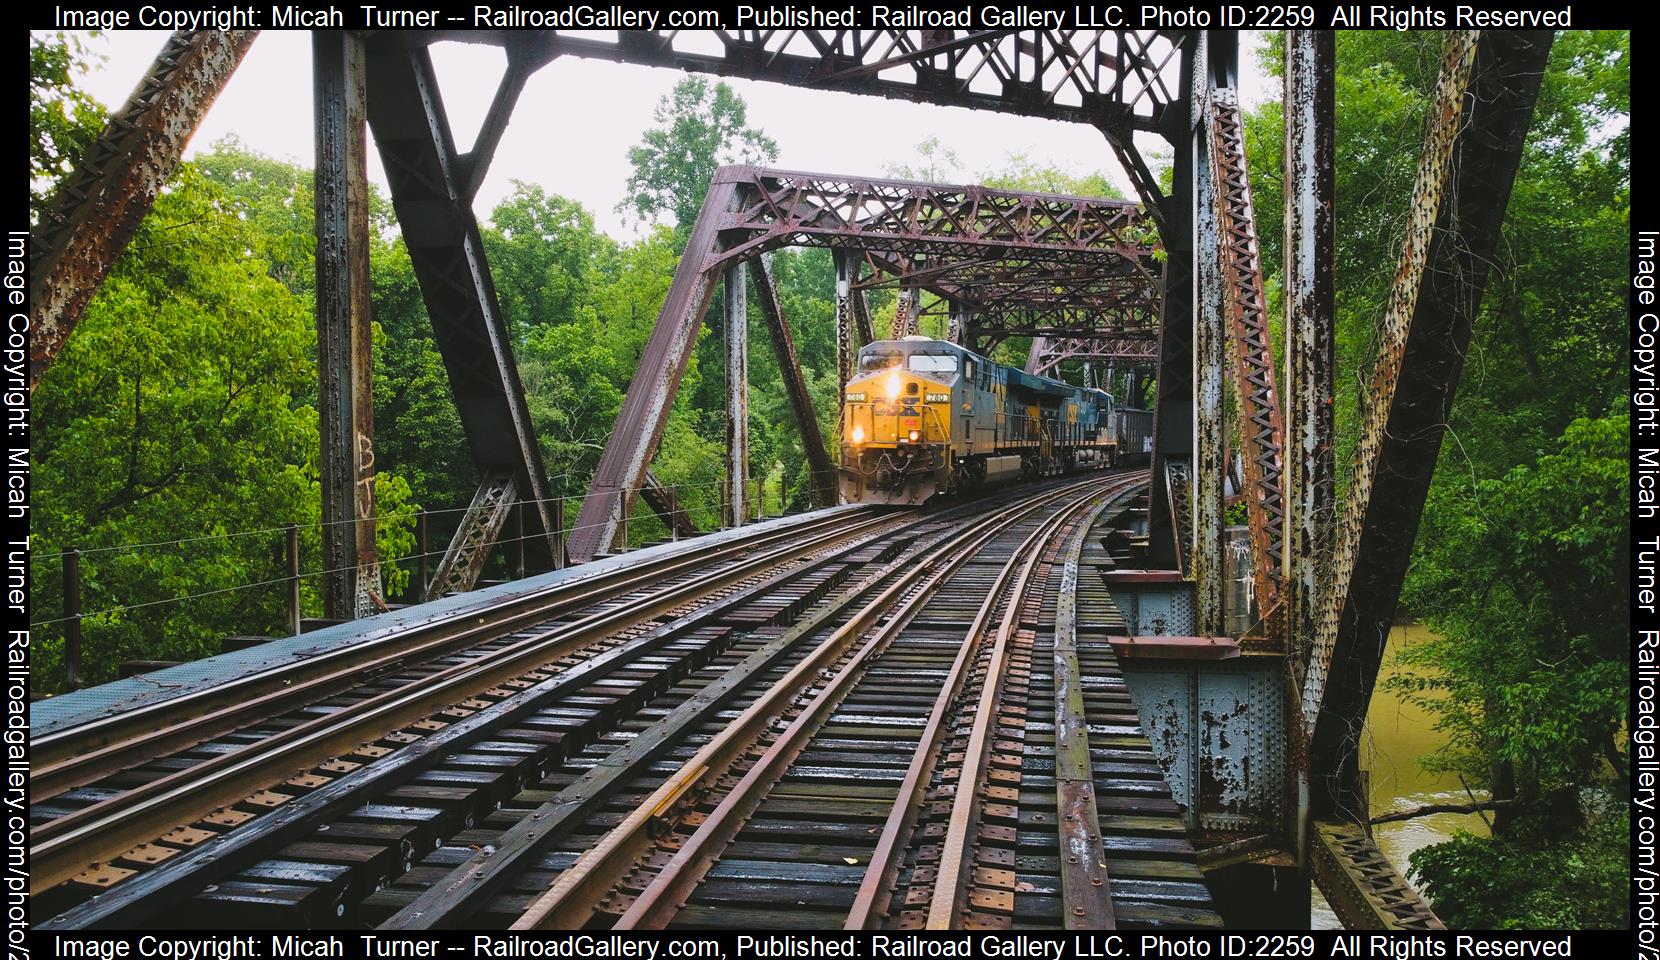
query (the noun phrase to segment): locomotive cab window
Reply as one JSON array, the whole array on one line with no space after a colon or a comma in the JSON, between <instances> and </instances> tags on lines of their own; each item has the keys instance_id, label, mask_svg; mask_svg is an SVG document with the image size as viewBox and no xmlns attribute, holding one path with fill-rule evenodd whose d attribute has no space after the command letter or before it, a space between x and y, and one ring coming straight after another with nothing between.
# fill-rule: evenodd
<instances>
[{"instance_id":1,"label":"locomotive cab window","mask_svg":"<svg viewBox=\"0 0 1660 960\"><path fill-rule=\"evenodd\" d=\"M868 373L887 369L900 365L900 355L896 353L869 353L861 356L859 360L859 368L861 372Z\"/></svg>"},{"instance_id":2,"label":"locomotive cab window","mask_svg":"<svg viewBox=\"0 0 1660 960\"><path fill-rule=\"evenodd\" d=\"M949 355L911 354L907 360L908 367L912 372L953 374L957 372L957 357Z\"/></svg>"}]
</instances>

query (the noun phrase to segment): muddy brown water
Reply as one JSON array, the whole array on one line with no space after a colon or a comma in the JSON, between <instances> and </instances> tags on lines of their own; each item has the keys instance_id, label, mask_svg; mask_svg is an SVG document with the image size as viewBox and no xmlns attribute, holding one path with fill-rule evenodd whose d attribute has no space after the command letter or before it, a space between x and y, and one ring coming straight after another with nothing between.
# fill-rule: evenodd
<instances>
[{"instance_id":1,"label":"muddy brown water","mask_svg":"<svg viewBox=\"0 0 1660 960\"><path fill-rule=\"evenodd\" d=\"M1407 809L1426 804L1469 802L1456 775L1428 773L1417 760L1435 751L1445 740L1445 735L1434 729L1434 718L1419 706L1403 702L1396 693L1385 688L1383 680L1403 672L1397 661L1399 652L1434 635L1425 627L1413 624L1394 626L1389 637L1377 687L1368 709L1368 736L1364 746L1363 767L1370 772L1369 799L1373 815ZM1477 814L1436 814L1378 826L1373 833L1381 849L1403 873L1407 871L1412 852L1449 839L1459 828L1482 836L1488 832L1485 822ZM1317 888L1313 891L1312 928L1316 929L1341 929L1339 922Z\"/></svg>"}]
</instances>

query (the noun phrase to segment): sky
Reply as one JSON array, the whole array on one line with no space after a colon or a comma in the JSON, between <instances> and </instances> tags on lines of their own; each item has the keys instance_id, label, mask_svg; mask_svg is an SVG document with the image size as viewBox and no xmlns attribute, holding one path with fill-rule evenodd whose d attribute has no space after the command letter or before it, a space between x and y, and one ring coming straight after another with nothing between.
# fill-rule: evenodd
<instances>
[{"instance_id":1,"label":"sky","mask_svg":"<svg viewBox=\"0 0 1660 960\"><path fill-rule=\"evenodd\" d=\"M934 135L962 161L964 181L1006 168L1013 154L1078 175L1101 170L1129 197L1135 194L1100 133L1085 125L798 88L778 84L727 79L748 104L748 121L774 139L779 146L778 168L881 177L891 165L915 162L914 144ZM624 241L639 235L639 225L614 209L623 198L629 170L626 151L652 122L654 105L684 74L679 71L575 58L558 58L531 76L474 205L481 218L512 191L516 179L581 202L594 214L598 228ZM257 152L311 166L313 162L310 34L299 31L266 31L258 38L205 119L185 154L189 157L231 134ZM483 45L444 43L431 48L440 88L460 149L470 147L506 62L500 50ZM89 51L106 59L82 81L84 89L110 109L120 107L153 60L169 32L132 30L107 33L87 40ZM1241 100L1248 106L1277 93L1256 63L1257 36L1245 35ZM384 187L386 183L377 155L370 149L369 178ZM1156 149L1162 140L1138 140L1144 152Z\"/></svg>"}]
</instances>

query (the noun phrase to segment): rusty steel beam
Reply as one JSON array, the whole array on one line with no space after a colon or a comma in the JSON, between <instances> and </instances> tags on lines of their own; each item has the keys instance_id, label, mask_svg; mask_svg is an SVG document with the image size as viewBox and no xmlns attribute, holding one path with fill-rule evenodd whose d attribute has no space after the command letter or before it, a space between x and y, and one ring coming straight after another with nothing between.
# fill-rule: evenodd
<instances>
[{"instance_id":1,"label":"rusty steel beam","mask_svg":"<svg viewBox=\"0 0 1660 960\"><path fill-rule=\"evenodd\" d=\"M489 155L477 152L469 164L463 163L457 151L427 49L410 45L401 33L376 33L367 40L368 121L383 161L396 214L423 297L471 453L483 474L514 471L520 498L533 502L544 536L537 539L554 556L552 499L539 444L524 396L506 318L502 314L464 177L466 167L478 174Z\"/></svg>"},{"instance_id":2,"label":"rusty steel beam","mask_svg":"<svg viewBox=\"0 0 1660 960\"><path fill-rule=\"evenodd\" d=\"M804 451L810 475L810 485L819 506L834 506L838 501L836 470L824 441L796 350L792 334L782 310L772 272L770 255L763 255L750 264L752 281L771 342Z\"/></svg>"},{"instance_id":3,"label":"rusty steel beam","mask_svg":"<svg viewBox=\"0 0 1660 960\"><path fill-rule=\"evenodd\" d=\"M113 115L72 172L54 190L33 233L28 292L30 305L29 386L32 390L58 354L94 294L129 243L175 169L188 142L257 34L254 30L175 31L124 106Z\"/></svg>"},{"instance_id":4,"label":"rusty steel beam","mask_svg":"<svg viewBox=\"0 0 1660 960\"><path fill-rule=\"evenodd\" d=\"M1301 722L1310 729L1311 803L1316 818L1351 819L1365 807L1357 753L1366 713L1488 273L1495 252L1553 38L1550 31L1450 32L1417 174L1401 258L1383 320L1380 347L1342 515L1331 574L1322 593L1319 624L1302 689Z\"/></svg>"},{"instance_id":5,"label":"rusty steel beam","mask_svg":"<svg viewBox=\"0 0 1660 960\"><path fill-rule=\"evenodd\" d=\"M627 503L639 489L665 426L674 397L690 361L698 333L714 292L714 275L705 262L718 254L718 231L737 198L736 182L723 167L712 181L654 329L639 364L568 541L570 562L583 563L609 548L617 536Z\"/></svg>"},{"instance_id":6,"label":"rusty steel beam","mask_svg":"<svg viewBox=\"0 0 1660 960\"><path fill-rule=\"evenodd\" d=\"M1280 602L1284 553L1283 429L1277 391L1252 194L1249 181L1243 121L1234 88L1218 88L1211 93L1209 147L1213 166L1214 200L1220 235L1219 262L1235 396L1239 407L1240 440L1243 447L1245 500L1252 548L1256 601L1259 616L1266 619Z\"/></svg>"},{"instance_id":7,"label":"rusty steel beam","mask_svg":"<svg viewBox=\"0 0 1660 960\"><path fill-rule=\"evenodd\" d=\"M1158 341L1156 336L1142 335L1126 336L1103 336L1057 340L1042 339L1042 348L1035 367L1027 372L1047 375L1068 360L1085 360L1087 370L1089 361L1100 360L1137 362L1150 365L1158 361ZM1135 400L1127 390L1121 399L1134 405ZM1111 383L1110 374L1103 382ZM1034 347L1040 342L1034 339Z\"/></svg>"},{"instance_id":8,"label":"rusty steel beam","mask_svg":"<svg viewBox=\"0 0 1660 960\"><path fill-rule=\"evenodd\" d=\"M433 599L474 589L492 548L495 544L519 495L515 473L511 470L500 470L486 474L473 498L439 564L423 599Z\"/></svg>"},{"instance_id":9,"label":"rusty steel beam","mask_svg":"<svg viewBox=\"0 0 1660 960\"><path fill-rule=\"evenodd\" d=\"M1184 31L1074 30L915 31L906 29L810 30L749 29L705 31L622 31L613 40L582 31L535 31L550 53L703 72L928 103L984 109L1131 129L1159 131L1178 105L1176 64L1190 35ZM419 40L503 44L529 31L491 30L444 30L417 34ZM716 50L707 41L711 35L720 42Z\"/></svg>"},{"instance_id":10,"label":"rusty steel beam","mask_svg":"<svg viewBox=\"0 0 1660 960\"><path fill-rule=\"evenodd\" d=\"M1287 373L1286 436L1288 440L1284 569L1287 577L1287 635L1294 680L1301 680L1302 660L1313 641L1317 619L1318 572L1329 563L1335 492L1334 444L1335 348L1335 34L1329 31L1298 30L1285 33L1284 109L1284 285Z\"/></svg>"},{"instance_id":11,"label":"rusty steel beam","mask_svg":"<svg viewBox=\"0 0 1660 960\"><path fill-rule=\"evenodd\" d=\"M919 330L919 290L915 287L905 287L900 290L896 299L895 314L891 327L891 339L901 339L907 336L917 335Z\"/></svg>"},{"instance_id":12,"label":"rusty steel beam","mask_svg":"<svg viewBox=\"0 0 1660 960\"><path fill-rule=\"evenodd\" d=\"M725 227L735 238L721 256L734 260L786 245L818 245L931 257L970 260L1016 256L1060 258L1067 266L1105 268L1114 275L1156 280L1150 220L1136 203L960 185L744 167L736 167L727 174L743 184L741 205Z\"/></svg>"},{"instance_id":13,"label":"rusty steel beam","mask_svg":"<svg viewBox=\"0 0 1660 960\"><path fill-rule=\"evenodd\" d=\"M1148 562L1156 567L1186 570L1191 500L1173 501L1172 496L1189 497L1194 439L1194 385L1192 361L1194 308L1193 180L1195 159L1193 131L1201 118L1192 106L1195 89L1207 88L1201 34L1194 33L1182 48L1177 102L1187 109L1172 112L1164 135L1172 146L1173 186L1170 195L1162 195L1151 178L1132 177L1144 208L1157 207L1162 213L1156 219L1161 245L1166 253L1158 310L1158 356L1154 410L1154 443L1149 511ZM1105 124L1100 128L1114 151L1145 167L1127 129Z\"/></svg>"},{"instance_id":14,"label":"rusty steel beam","mask_svg":"<svg viewBox=\"0 0 1660 960\"><path fill-rule=\"evenodd\" d=\"M353 33L317 31L312 34L316 139L315 198L316 278L321 456L323 575L322 589L325 615L332 619L352 619L375 612L381 590L375 539L371 310L364 51L362 38Z\"/></svg>"},{"instance_id":15,"label":"rusty steel beam","mask_svg":"<svg viewBox=\"0 0 1660 960\"><path fill-rule=\"evenodd\" d=\"M1226 581L1224 556L1225 418L1225 376L1228 342L1225 305L1227 290L1221 267L1226 241L1215 201L1219 173L1210 140L1216 134L1208 118L1215 90L1207 84L1197 87L1194 108L1204 118L1194 133L1194 175L1193 184L1194 260L1192 342L1193 436L1191 529L1187 532L1190 551L1188 571L1194 583L1195 629L1198 634L1214 636L1225 634L1224 586ZM1209 36L1199 49L1208 52Z\"/></svg>"},{"instance_id":16,"label":"rusty steel beam","mask_svg":"<svg viewBox=\"0 0 1660 960\"><path fill-rule=\"evenodd\" d=\"M856 355L857 348L876 340L874 320L868 299L859 282L859 258L854 258L852 264L854 280L850 283L849 303L852 312L854 339L851 344ZM870 259L867 253L863 260Z\"/></svg>"},{"instance_id":17,"label":"rusty steel beam","mask_svg":"<svg viewBox=\"0 0 1660 960\"><path fill-rule=\"evenodd\" d=\"M852 378L856 361L857 347L854 343L854 293L852 286L856 275L857 263L849 252L841 250L832 250L835 273L836 364L838 388L838 404L845 391L847 382Z\"/></svg>"},{"instance_id":18,"label":"rusty steel beam","mask_svg":"<svg viewBox=\"0 0 1660 960\"><path fill-rule=\"evenodd\" d=\"M961 345L966 345L968 328L974 323L974 312L960 301L952 300L950 304L946 340Z\"/></svg>"},{"instance_id":19,"label":"rusty steel beam","mask_svg":"<svg viewBox=\"0 0 1660 960\"><path fill-rule=\"evenodd\" d=\"M723 286L725 306L724 314L726 355L725 376L726 414L726 485L730 527L742 526L748 518L749 473L748 464L749 443L747 265L740 262L726 267Z\"/></svg>"},{"instance_id":20,"label":"rusty steel beam","mask_svg":"<svg viewBox=\"0 0 1660 960\"><path fill-rule=\"evenodd\" d=\"M1379 849L1365 828L1357 824L1322 822L1314 824L1314 840L1311 861L1313 878L1340 921L1348 930L1445 930L1445 926L1430 907Z\"/></svg>"},{"instance_id":21,"label":"rusty steel beam","mask_svg":"<svg viewBox=\"0 0 1660 960\"><path fill-rule=\"evenodd\" d=\"M686 513L673 489L662 482L653 471L647 470L639 495L676 537L692 537L699 532L695 521Z\"/></svg>"}]
</instances>

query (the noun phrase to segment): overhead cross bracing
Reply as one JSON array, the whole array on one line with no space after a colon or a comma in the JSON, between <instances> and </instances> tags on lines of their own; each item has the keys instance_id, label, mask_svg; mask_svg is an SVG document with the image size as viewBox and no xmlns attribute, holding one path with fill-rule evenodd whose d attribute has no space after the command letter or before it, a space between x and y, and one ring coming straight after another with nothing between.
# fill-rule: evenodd
<instances>
[{"instance_id":1,"label":"overhead cross bracing","mask_svg":"<svg viewBox=\"0 0 1660 960\"><path fill-rule=\"evenodd\" d=\"M888 29L719 30L703 31L645 30L620 33L613 39L580 32L477 30L422 33L416 42L453 41L524 47L545 61L563 55L667 67L943 105L966 107L1156 132L1169 122L1180 123L1183 47L1191 35L1184 31L1029 29L1022 30Z\"/></svg>"},{"instance_id":2,"label":"overhead cross bracing","mask_svg":"<svg viewBox=\"0 0 1660 960\"><path fill-rule=\"evenodd\" d=\"M736 266L784 246L819 246L838 251L848 281L839 293L838 365L844 378L856 347L874 338L862 293L880 277L903 288L927 290L967 318L957 334L972 350L1026 329L1078 339L1154 330L1161 279L1155 226L1138 204L1123 201L898 180L730 166L716 173L637 373L620 412L570 540L570 558L578 562L606 551L619 531L651 461L716 283Z\"/></svg>"}]
</instances>

